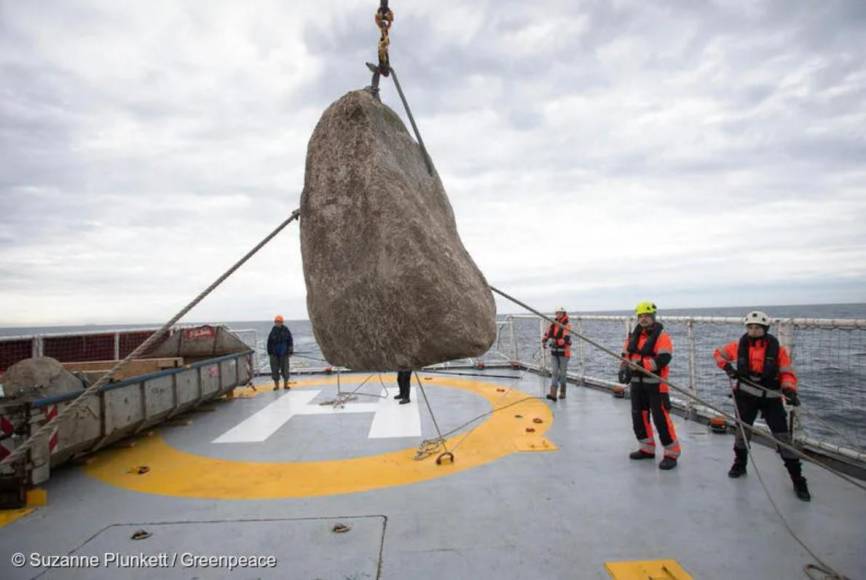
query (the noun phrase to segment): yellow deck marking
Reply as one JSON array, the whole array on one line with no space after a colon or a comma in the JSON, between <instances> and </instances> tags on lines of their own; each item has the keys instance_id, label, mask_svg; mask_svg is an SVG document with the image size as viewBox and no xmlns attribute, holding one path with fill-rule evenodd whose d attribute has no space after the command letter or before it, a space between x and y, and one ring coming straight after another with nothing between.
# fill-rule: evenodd
<instances>
[{"instance_id":1,"label":"yellow deck marking","mask_svg":"<svg viewBox=\"0 0 866 580\"><path fill-rule=\"evenodd\" d=\"M653 561L633 561L605 562L605 568L613 580L693 580L692 576L687 573L675 560L655 560Z\"/></svg>"},{"instance_id":2,"label":"yellow deck marking","mask_svg":"<svg viewBox=\"0 0 866 580\"><path fill-rule=\"evenodd\" d=\"M0 528L12 523L34 511L34 508L22 508L18 509L0 510Z\"/></svg>"},{"instance_id":3,"label":"yellow deck marking","mask_svg":"<svg viewBox=\"0 0 866 580\"><path fill-rule=\"evenodd\" d=\"M376 455L327 461L287 462L253 462L212 458L183 451L170 446L161 436L146 438L130 449L105 450L85 470L87 474L113 486L144 493L196 498L229 499L262 499L319 496L358 492L420 482L453 474L494 461L517 451L515 441L527 436L537 441L551 425L553 416L546 404L518 390L508 389L498 392L495 384L454 378L434 377L428 382L425 376L425 384L459 389L483 396L495 409L527 398L523 402L491 415L477 427L455 453L456 462L446 465L435 465L435 455L422 461L414 461L415 447ZM292 388L302 388L336 384L336 378L300 380ZM145 475L129 474L130 466L146 465L151 469ZM449 449L465 435L461 433L447 439ZM532 433L525 432L528 425L536 430ZM515 420L514 413L522 414L523 418ZM541 418L541 423L532 422L534 418ZM394 382L394 374L386 377Z\"/></svg>"},{"instance_id":4,"label":"yellow deck marking","mask_svg":"<svg viewBox=\"0 0 866 580\"><path fill-rule=\"evenodd\" d=\"M555 451L559 448L548 439L542 436L528 436L522 436L515 439L515 446L518 451L524 452L547 451Z\"/></svg>"}]
</instances>

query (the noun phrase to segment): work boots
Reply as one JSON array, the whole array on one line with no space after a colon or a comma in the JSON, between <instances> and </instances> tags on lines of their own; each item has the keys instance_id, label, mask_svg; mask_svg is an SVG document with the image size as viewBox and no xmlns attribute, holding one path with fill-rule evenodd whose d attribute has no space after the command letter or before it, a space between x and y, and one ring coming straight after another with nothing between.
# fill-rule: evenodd
<instances>
[{"instance_id":1,"label":"work boots","mask_svg":"<svg viewBox=\"0 0 866 580\"><path fill-rule=\"evenodd\" d=\"M285 379L284 382L283 386L285 390L290 390L289 383L288 379Z\"/></svg>"},{"instance_id":2,"label":"work boots","mask_svg":"<svg viewBox=\"0 0 866 580\"><path fill-rule=\"evenodd\" d=\"M546 397L548 399L555 402L557 401L556 392L556 385L552 385L550 388L549 392Z\"/></svg>"},{"instance_id":3,"label":"work boots","mask_svg":"<svg viewBox=\"0 0 866 580\"><path fill-rule=\"evenodd\" d=\"M795 492L798 498L803 501L807 502L811 502L811 496L808 487L806 478L800 476L797 480L792 480Z\"/></svg>"},{"instance_id":4,"label":"work boots","mask_svg":"<svg viewBox=\"0 0 866 580\"><path fill-rule=\"evenodd\" d=\"M655 456L654 453L648 453L641 450L637 450L629 454L629 458L633 460L650 459L654 459Z\"/></svg>"},{"instance_id":5,"label":"work boots","mask_svg":"<svg viewBox=\"0 0 866 580\"><path fill-rule=\"evenodd\" d=\"M728 473L728 477L733 478L739 478L747 473L748 452L744 449L735 449L735 459L733 464Z\"/></svg>"},{"instance_id":6,"label":"work boots","mask_svg":"<svg viewBox=\"0 0 866 580\"><path fill-rule=\"evenodd\" d=\"M665 456L658 466L660 470L669 470L674 469L677 465L677 458L669 457Z\"/></svg>"},{"instance_id":7,"label":"work boots","mask_svg":"<svg viewBox=\"0 0 866 580\"><path fill-rule=\"evenodd\" d=\"M565 399L566 397L566 386L561 384L559 392L559 398L561 399Z\"/></svg>"},{"instance_id":8,"label":"work boots","mask_svg":"<svg viewBox=\"0 0 866 580\"><path fill-rule=\"evenodd\" d=\"M279 389L280 387L279 380L275 380L277 381L274 381L274 391L280 390Z\"/></svg>"},{"instance_id":9,"label":"work boots","mask_svg":"<svg viewBox=\"0 0 866 580\"><path fill-rule=\"evenodd\" d=\"M792 481L795 493L800 500L807 502L811 501L811 495L808 488L807 481L802 475L802 467L799 459L785 459L784 462Z\"/></svg>"}]
</instances>

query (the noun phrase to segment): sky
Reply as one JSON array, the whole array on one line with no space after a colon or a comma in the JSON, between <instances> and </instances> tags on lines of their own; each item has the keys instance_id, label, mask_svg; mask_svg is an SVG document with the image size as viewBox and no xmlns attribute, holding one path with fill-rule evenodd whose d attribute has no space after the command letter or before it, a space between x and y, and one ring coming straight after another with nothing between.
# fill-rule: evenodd
<instances>
[{"instance_id":1,"label":"sky","mask_svg":"<svg viewBox=\"0 0 866 580\"><path fill-rule=\"evenodd\" d=\"M572 311L626 309L642 299L654 300L661 309L736 305L866 302L866 2L852 1L512 1L392 0L391 59L452 204L462 241L491 284L544 311L562 305ZM0 1L0 326L158 322L168 319L299 206L308 139L327 105L371 81L364 62L375 60L378 32L371 18L379 1L319 0L312 9L283 1L225 2ZM297 224L292 224L188 315L191 320L262 320L279 311L292 320L308 317ZM406 119L393 85L383 78L382 100ZM499 312L520 312L519 307L497 300Z\"/></svg>"}]
</instances>

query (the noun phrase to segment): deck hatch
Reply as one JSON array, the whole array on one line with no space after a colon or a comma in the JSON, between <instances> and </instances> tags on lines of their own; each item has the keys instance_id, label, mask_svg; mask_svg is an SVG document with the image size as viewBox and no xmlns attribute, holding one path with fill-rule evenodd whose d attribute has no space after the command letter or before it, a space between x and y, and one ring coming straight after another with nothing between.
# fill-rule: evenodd
<instances>
[{"instance_id":1,"label":"deck hatch","mask_svg":"<svg viewBox=\"0 0 866 580\"><path fill-rule=\"evenodd\" d=\"M379 575L386 520L384 515L345 517L203 521L117 524L106 527L69 554L104 558L106 554L132 555L166 554L165 562L170 565L175 554L174 566L121 568L113 560L109 565L79 569L47 569L38 578L113 578L131 576L137 578L221 578L226 577L249 578L343 578L376 579ZM230 570L224 567L189 567L182 564L191 561L184 554L204 556L258 555L276 557L276 567L240 567ZM142 528L152 535L136 541L131 537ZM341 523L350 529L344 533L334 533L334 527Z\"/></svg>"}]
</instances>

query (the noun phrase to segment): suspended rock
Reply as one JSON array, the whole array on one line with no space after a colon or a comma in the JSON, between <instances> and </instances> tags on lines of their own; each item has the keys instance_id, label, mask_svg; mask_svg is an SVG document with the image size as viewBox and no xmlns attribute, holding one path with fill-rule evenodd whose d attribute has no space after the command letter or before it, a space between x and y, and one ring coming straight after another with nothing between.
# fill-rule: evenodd
<instances>
[{"instance_id":1,"label":"suspended rock","mask_svg":"<svg viewBox=\"0 0 866 580\"><path fill-rule=\"evenodd\" d=\"M489 349L496 337L495 304L487 282L463 246L457 232L453 212L438 175L430 174L421 149L414 141L397 115L366 91L354 91L332 104L322 115L308 145L305 185L301 200L300 235L309 313L317 343L330 363L358 370L416 369L434 363L481 355Z\"/></svg>"}]
</instances>

